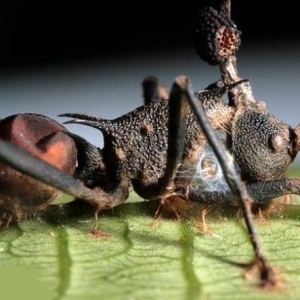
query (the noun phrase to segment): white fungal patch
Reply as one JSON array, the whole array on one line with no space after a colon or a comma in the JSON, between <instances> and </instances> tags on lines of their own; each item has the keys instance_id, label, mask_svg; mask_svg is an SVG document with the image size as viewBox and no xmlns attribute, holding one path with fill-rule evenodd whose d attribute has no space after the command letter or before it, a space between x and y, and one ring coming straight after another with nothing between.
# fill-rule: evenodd
<instances>
[{"instance_id":1,"label":"white fungal patch","mask_svg":"<svg viewBox=\"0 0 300 300\"><path fill-rule=\"evenodd\" d=\"M204 191L224 191L228 190L228 186L224 176L223 170L222 169L217 158L214 153L211 147L207 144L205 147L198 160L194 177L191 183L192 186L197 185L195 186L202 187Z\"/></svg>"}]
</instances>

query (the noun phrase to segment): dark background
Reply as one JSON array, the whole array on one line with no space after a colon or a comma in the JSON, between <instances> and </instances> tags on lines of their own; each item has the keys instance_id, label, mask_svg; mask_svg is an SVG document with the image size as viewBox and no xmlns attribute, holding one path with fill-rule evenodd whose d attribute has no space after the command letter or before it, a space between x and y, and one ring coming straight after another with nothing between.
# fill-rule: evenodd
<instances>
[{"instance_id":1,"label":"dark background","mask_svg":"<svg viewBox=\"0 0 300 300\"><path fill-rule=\"evenodd\" d=\"M103 59L128 53L136 53L187 46L191 46L191 31L194 19L199 9L206 5L217 5L219 1L199 1L191 3L165 4L160 1L138 2L131 4L126 1L119 2L111 1L71 1L12 1L1 1L0 10L1 43L0 52L0 65L3 70L14 68L22 68L36 65L62 63L90 59ZM292 39L299 43L299 28L298 24L299 14L295 1L286 1L279 5L274 1L248 1L232 0L232 18L243 33L243 44L278 39Z\"/></svg>"},{"instance_id":2,"label":"dark background","mask_svg":"<svg viewBox=\"0 0 300 300\"><path fill-rule=\"evenodd\" d=\"M206 5L218 5L219 1L199 1L191 3L167 4L156 1L131 3L110 1L29 1L11 0L0 2L0 118L20 112L37 112L62 122L58 115L67 112L78 112L108 118L114 118L133 109L142 104L141 82L145 76L156 75L169 88L177 75L187 75L191 80L195 90L201 89L220 78L218 67L209 65L199 59L193 46L191 38L194 21L199 10ZM299 12L296 1L277 2L273 1L262 1L232 0L232 18L242 33L242 44L237 54L239 75L243 78L249 78L256 99L265 101L270 111L282 120L295 127L299 122L300 60ZM67 125L68 129L84 137L93 143L101 145L101 134L94 129L78 125Z\"/></svg>"}]
</instances>

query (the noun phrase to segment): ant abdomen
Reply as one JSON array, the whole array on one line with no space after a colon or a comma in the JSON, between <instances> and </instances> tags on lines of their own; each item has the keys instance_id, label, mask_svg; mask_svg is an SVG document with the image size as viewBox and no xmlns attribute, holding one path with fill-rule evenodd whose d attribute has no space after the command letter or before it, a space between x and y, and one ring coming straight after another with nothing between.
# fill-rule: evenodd
<instances>
[{"instance_id":1,"label":"ant abdomen","mask_svg":"<svg viewBox=\"0 0 300 300\"><path fill-rule=\"evenodd\" d=\"M47 162L66 173L73 174L76 167L76 147L72 138L66 134L67 130L60 124L54 120L43 115L31 113L22 113L10 116L0 120L0 138L16 145L33 155ZM0 225L4 224L8 224L12 221L17 221L44 209L62 193L56 189L28 176L21 173L1 162L0 165Z\"/></svg>"}]
</instances>

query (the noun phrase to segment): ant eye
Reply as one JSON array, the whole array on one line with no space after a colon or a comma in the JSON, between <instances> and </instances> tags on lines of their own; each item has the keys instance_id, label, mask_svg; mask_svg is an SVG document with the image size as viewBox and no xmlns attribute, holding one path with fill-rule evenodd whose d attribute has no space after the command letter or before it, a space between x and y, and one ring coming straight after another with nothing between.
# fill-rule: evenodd
<instances>
[{"instance_id":1,"label":"ant eye","mask_svg":"<svg viewBox=\"0 0 300 300\"><path fill-rule=\"evenodd\" d=\"M270 135L269 142L270 148L275 152L279 152L283 149L285 144L284 141L283 137L279 134L277 133Z\"/></svg>"}]
</instances>

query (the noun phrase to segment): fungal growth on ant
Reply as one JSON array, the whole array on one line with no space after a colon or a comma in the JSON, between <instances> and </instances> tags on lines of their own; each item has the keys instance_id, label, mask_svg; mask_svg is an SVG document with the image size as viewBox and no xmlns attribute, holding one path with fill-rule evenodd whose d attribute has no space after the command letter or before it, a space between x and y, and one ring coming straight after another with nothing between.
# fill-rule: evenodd
<instances>
[{"instance_id":1,"label":"fungal growth on ant","mask_svg":"<svg viewBox=\"0 0 300 300\"><path fill-rule=\"evenodd\" d=\"M239 48L241 41L240 37L241 33L225 11L223 9L217 10L212 7L204 7L198 14L195 24L193 33L194 45L198 54L202 60L212 65L217 65L225 61L229 57L235 55Z\"/></svg>"}]
</instances>

